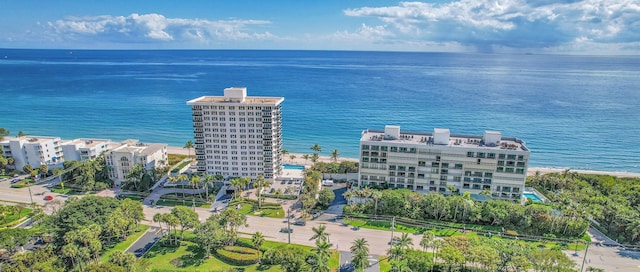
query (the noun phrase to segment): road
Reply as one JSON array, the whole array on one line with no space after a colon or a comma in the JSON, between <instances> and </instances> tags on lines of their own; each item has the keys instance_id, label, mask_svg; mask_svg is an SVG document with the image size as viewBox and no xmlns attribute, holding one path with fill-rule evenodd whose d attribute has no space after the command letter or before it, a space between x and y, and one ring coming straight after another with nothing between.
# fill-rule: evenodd
<instances>
[{"instance_id":1,"label":"road","mask_svg":"<svg viewBox=\"0 0 640 272\"><path fill-rule=\"evenodd\" d=\"M133 254L138 258L142 257L161 237L159 230L159 228L155 227L151 227L133 244L126 251Z\"/></svg>"},{"instance_id":2,"label":"road","mask_svg":"<svg viewBox=\"0 0 640 272\"><path fill-rule=\"evenodd\" d=\"M327 220L314 220L307 222L307 226L291 226L295 230L291 235L291 243L314 246L313 241L308 241L312 234L312 228L324 223L330 236L330 240L336 250L347 251L354 239L364 238L369 242L371 255L385 255L388 248L388 242L392 234L388 231L366 229L362 228L357 230L344 226L340 223ZM592 244L589 248L585 267L591 266L609 271L640 271L640 253L615 247L597 246ZM268 240L283 242L287 242L287 234L278 232L281 228L286 226L286 220L261 217L248 216L249 227L239 229L243 232L248 233L262 232ZM30 203L28 188L9 188L9 181L2 181L0 185L0 199L12 202ZM51 195L56 199L65 200L65 196L53 193L41 185L36 185L31 187L34 202L43 205L48 201L43 200L44 195ZM156 213L166 213L170 212L171 207L152 207L144 204L145 223L152 226L159 226L151 220ZM574 259L579 269L584 257L584 251L579 251L577 257L573 256L573 251L566 251L567 255ZM195 208L202 222L212 214L211 209ZM411 235L414 247L418 248L421 235ZM34 196L37 193L45 193L42 195Z\"/></svg>"}]
</instances>

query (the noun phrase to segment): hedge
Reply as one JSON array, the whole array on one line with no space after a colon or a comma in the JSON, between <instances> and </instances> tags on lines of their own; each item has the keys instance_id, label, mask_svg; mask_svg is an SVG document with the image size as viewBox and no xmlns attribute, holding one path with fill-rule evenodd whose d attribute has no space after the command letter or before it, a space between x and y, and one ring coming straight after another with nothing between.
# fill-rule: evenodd
<instances>
[{"instance_id":1,"label":"hedge","mask_svg":"<svg viewBox=\"0 0 640 272\"><path fill-rule=\"evenodd\" d=\"M216 256L223 261L233 265L238 265L242 266L256 264L258 261L258 250L253 249L244 247L234 246L227 246L222 249L218 249L216 252Z\"/></svg>"}]
</instances>

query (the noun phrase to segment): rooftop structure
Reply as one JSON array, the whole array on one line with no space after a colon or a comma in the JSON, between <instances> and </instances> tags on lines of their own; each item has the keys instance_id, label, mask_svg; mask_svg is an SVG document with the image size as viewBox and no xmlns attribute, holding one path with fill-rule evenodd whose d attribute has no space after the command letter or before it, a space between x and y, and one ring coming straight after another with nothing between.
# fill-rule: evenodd
<instances>
[{"instance_id":1,"label":"rooftop structure","mask_svg":"<svg viewBox=\"0 0 640 272\"><path fill-rule=\"evenodd\" d=\"M282 171L282 162L281 103L285 101L283 97L251 97L246 95L246 88L233 87L224 89L224 96L203 96L186 102L192 107L195 142L195 151L197 162L197 168L199 172L214 175L221 175L226 178L235 177L248 177L253 179L260 175L267 179L272 179L280 175Z\"/></svg>"},{"instance_id":2,"label":"rooftop structure","mask_svg":"<svg viewBox=\"0 0 640 272\"><path fill-rule=\"evenodd\" d=\"M468 192L478 194L487 189L493 198L506 199L520 202L525 182L530 152L522 139L503 137L498 131L485 131L483 135L450 134L449 129L436 128L431 132L404 132L397 126L386 126L384 130L364 130L360 142L360 186L379 185L395 188L406 188L425 193L429 192L452 193Z\"/></svg>"}]
</instances>

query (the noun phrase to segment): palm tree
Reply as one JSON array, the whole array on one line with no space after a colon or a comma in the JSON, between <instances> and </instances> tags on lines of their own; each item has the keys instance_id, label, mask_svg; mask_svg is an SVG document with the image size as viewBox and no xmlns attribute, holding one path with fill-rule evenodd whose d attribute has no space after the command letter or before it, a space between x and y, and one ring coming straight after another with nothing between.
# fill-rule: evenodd
<instances>
[{"instance_id":1,"label":"palm tree","mask_svg":"<svg viewBox=\"0 0 640 272\"><path fill-rule=\"evenodd\" d=\"M282 149L281 152L282 155L285 156L289 154L289 151L285 149Z\"/></svg>"},{"instance_id":2,"label":"palm tree","mask_svg":"<svg viewBox=\"0 0 640 272\"><path fill-rule=\"evenodd\" d=\"M294 159L295 161L296 155L292 154L291 154L290 153L289 157L292 163L293 163Z\"/></svg>"},{"instance_id":3,"label":"palm tree","mask_svg":"<svg viewBox=\"0 0 640 272\"><path fill-rule=\"evenodd\" d=\"M407 249L412 245L413 245L412 239L410 238L408 233L403 233L399 240L398 246L399 245L403 251Z\"/></svg>"},{"instance_id":4,"label":"palm tree","mask_svg":"<svg viewBox=\"0 0 640 272\"><path fill-rule=\"evenodd\" d=\"M308 154L303 154L303 157L305 160L306 163L310 158L310 155ZM11 164L10 162L9 164Z\"/></svg>"},{"instance_id":5,"label":"palm tree","mask_svg":"<svg viewBox=\"0 0 640 272\"><path fill-rule=\"evenodd\" d=\"M230 180L230 181L234 188L234 198L237 198L238 193L241 189L240 187L243 182L241 179L242 178L234 178Z\"/></svg>"},{"instance_id":6,"label":"palm tree","mask_svg":"<svg viewBox=\"0 0 640 272\"><path fill-rule=\"evenodd\" d=\"M431 247L435 238L435 234L431 231L427 231L423 233L423 236L420 242L420 246L422 246L424 252L429 247Z\"/></svg>"},{"instance_id":7,"label":"palm tree","mask_svg":"<svg viewBox=\"0 0 640 272\"><path fill-rule=\"evenodd\" d=\"M369 262L368 258L369 254L369 250L367 241L363 238L355 240L352 245L350 249L352 256L351 262L356 270L363 270L369 266Z\"/></svg>"},{"instance_id":8,"label":"palm tree","mask_svg":"<svg viewBox=\"0 0 640 272\"><path fill-rule=\"evenodd\" d=\"M194 144L193 141L190 140L186 142L184 147L182 148L187 148L189 152L189 153L188 157L191 158L190 152L192 151L190 150L194 148Z\"/></svg>"},{"instance_id":9,"label":"palm tree","mask_svg":"<svg viewBox=\"0 0 640 272\"><path fill-rule=\"evenodd\" d=\"M199 190L200 188L200 184L204 182L203 181L200 177L201 176L196 175L192 175L190 180L189 183L191 184L192 188ZM201 200L202 200L202 192L200 192L198 193Z\"/></svg>"},{"instance_id":10,"label":"palm tree","mask_svg":"<svg viewBox=\"0 0 640 272\"><path fill-rule=\"evenodd\" d=\"M332 158L334 162L337 162L337 160L340 154L337 149L334 149L331 154Z\"/></svg>"},{"instance_id":11,"label":"palm tree","mask_svg":"<svg viewBox=\"0 0 640 272\"><path fill-rule=\"evenodd\" d=\"M433 248L433 264L435 264L437 256L438 250L443 247L444 242L443 240L437 239L438 240L434 240L432 244Z\"/></svg>"},{"instance_id":12,"label":"palm tree","mask_svg":"<svg viewBox=\"0 0 640 272\"><path fill-rule=\"evenodd\" d=\"M329 235L326 231L326 226L323 224L322 224L317 227L313 227L312 229L314 233L314 235L308 240L320 239L327 240Z\"/></svg>"},{"instance_id":13,"label":"palm tree","mask_svg":"<svg viewBox=\"0 0 640 272\"><path fill-rule=\"evenodd\" d=\"M373 190L371 194L371 197L374 201L374 215L377 215L378 205L379 200L381 199L383 195L381 191L375 190Z\"/></svg>"},{"instance_id":14,"label":"palm tree","mask_svg":"<svg viewBox=\"0 0 640 272\"><path fill-rule=\"evenodd\" d=\"M164 234L163 227L162 228L162 223L164 223L164 214L158 213L156 213L153 217L153 221L158 223L158 224L160 228L160 233L163 234Z\"/></svg>"},{"instance_id":15,"label":"palm tree","mask_svg":"<svg viewBox=\"0 0 640 272\"><path fill-rule=\"evenodd\" d=\"M259 261L260 263L261 253L261 247L265 241L264 238L263 234L261 232L257 232L252 235L252 243L257 250L258 250L259 257Z\"/></svg>"},{"instance_id":16,"label":"palm tree","mask_svg":"<svg viewBox=\"0 0 640 272\"><path fill-rule=\"evenodd\" d=\"M317 263L312 269L312 271L321 272L329 272L330 270L329 263L329 259L331 254L330 249L333 246L325 240L327 239L316 239L316 246L313 250L317 258Z\"/></svg>"},{"instance_id":17,"label":"palm tree","mask_svg":"<svg viewBox=\"0 0 640 272\"><path fill-rule=\"evenodd\" d=\"M314 154L316 154L320 153L322 149L321 148L318 144L314 144L310 149L312 150Z\"/></svg>"},{"instance_id":18,"label":"palm tree","mask_svg":"<svg viewBox=\"0 0 640 272\"><path fill-rule=\"evenodd\" d=\"M262 194L261 192L264 186L267 188L271 186L271 183L265 181L262 175L258 175L255 181L254 180L254 184L256 188L256 192L258 199L259 209L261 209L262 199Z\"/></svg>"}]
</instances>

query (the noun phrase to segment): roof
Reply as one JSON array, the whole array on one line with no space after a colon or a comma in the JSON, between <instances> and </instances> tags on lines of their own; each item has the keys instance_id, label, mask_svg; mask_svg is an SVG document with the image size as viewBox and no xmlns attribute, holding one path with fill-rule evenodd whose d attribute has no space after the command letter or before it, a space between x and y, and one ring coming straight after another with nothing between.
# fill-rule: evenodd
<instances>
[{"instance_id":1,"label":"roof","mask_svg":"<svg viewBox=\"0 0 640 272\"><path fill-rule=\"evenodd\" d=\"M485 145L482 135L451 134L447 145L435 145L438 146L444 146L465 148L479 148L501 150L508 150L529 151L523 140L516 138L502 137L498 144L493 143ZM401 131L399 139L384 138L384 130L364 130L360 142L377 141L389 143L397 143L421 145L433 145L433 132L411 132ZM448 132L450 129L434 129L435 133Z\"/></svg>"}]
</instances>

